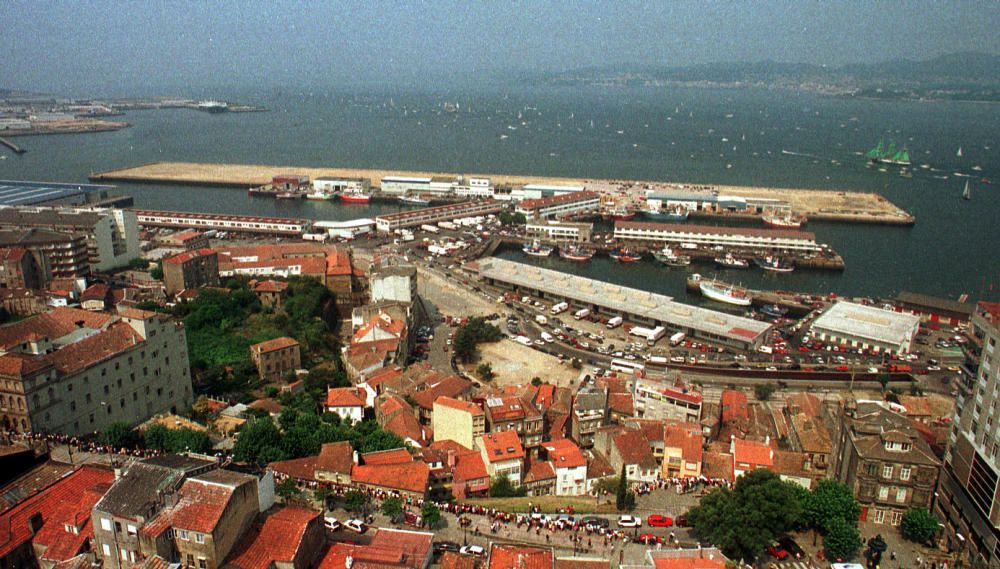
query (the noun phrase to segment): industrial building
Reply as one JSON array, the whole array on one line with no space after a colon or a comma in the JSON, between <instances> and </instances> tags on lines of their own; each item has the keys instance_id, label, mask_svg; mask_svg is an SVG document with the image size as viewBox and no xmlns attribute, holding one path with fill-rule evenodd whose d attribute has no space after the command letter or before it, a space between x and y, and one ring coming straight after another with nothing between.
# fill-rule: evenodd
<instances>
[{"instance_id":1,"label":"industrial building","mask_svg":"<svg viewBox=\"0 0 1000 569\"><path fill-rule=\"evenodd\" d=\"M334 238L351 239L373 232L375 229L375 220L368 218L360 218L358 219L343 221L317 221L313 223L314 230L325 232L329 236Z\"/></svg>"},{"instance_id":2,"label":"industrial building","mask_svg":"<svg viewBox=\"0 0 1000 569\"><path fill-rule=\"evenodd\" d=\"M370 187L370 180L366 178L347 178L325 177L321 176L313 179L313 188L317 191L322 192L363 193L367 193Z\"/></svg>"},{"instance_id":3,"label":"industrial building","mask_svg":"<svg viewBox=\"0 0 1000 569\"><path fill-rule=\"evenodd\" d=\"M0 180L0 205L11 206L23 206L36 205L61 201L81 196L85 199L87 194L93 194L106 197L113 187L104 185L16 181Z\"/></svg>"},{"instance_id":4,"label":"industrial building","mask_svg":"<svg viewBox=\"0 0 1000 569\"><path fill-rule=\"evenodd\" d=\"M597 211L600 205L600 197L598 193L587 191L561 194L550 197L535 199L525 199L518 203L515 209L517 213L523 214L529 218L544 218L568 216Z\"/></svg>"},{"instance_id":5,"label":"industrial building","mask_svg":"<svg viewBox=\"0 0 1000 569\"><path fill-rule=\"evenodd\" d=\"M478 200L395 213L377 216L375 220L378 231L383 232L391 232L398 229L418 226L472 216L481 216L497 213L504 209L504 205L492 200Z\"/></svg>"},{"instance_id":6,"label":"industrial building","mask_svg":"<svg viewBox=\"0 0 1000 569\"><path fill-rule=\"evenodd\" d=\"M39 229L66 234L83 236L87 243L88 257L91 270L95 272L106 272L127 266L128 262L141 255L136 215L132 210L0 206L0 229L12 230Z\"/></svg>"},{"instance_id":7,"label":"industrial building","mask_svg":"<svg viewBox=\"0 0 1000 569\"><path fill-rule=\"evenodd\" d=\"M764 322L677 302L671 297L621 286L493 257L477 260L479 278L494 286L533 295L556 302L567 302L575 309L588 308L594 313L610 317L619 316L635 324L657 326L683 332L695 338L744 350L755 350L764 344L771 326Z\"/></svg>"},{"instance_id":8,"label":"industrial building","mask_svg":"<svg viewBox=\"0 0 1000 569\"><path fill-rule=\"evenodd\" d=\"M827 249L826 245L817 244L814 233L801 231L696 225L625 221L615 222L614 237L623 241L686 243L699 245L733 247L751 249L778 251L820 252Z\"/></svg>"},{"instance_id":9,"label":"industrial building","mask_svg":"<svg viewBox=\"0 0 1000 569\"><path fill-rule=\"evenodd\" d=\"M521 187L512 189L511 198L515 201L519 201L527 199L538 199L581 192L585 190L584 186L573 185L533 184L528 184Z\"/></svg>"},{"instance_id":10,"label":"industrial building","mask_svg":"<svg viewBox=\"0 0 1000 569\"><path fill-rule=\"evenodd\" d=\"M698 211L715 213L724 212L751 214L761 214L765 212L791 212L790 203L782 200L765 198L749 198L738 196L719 195L716 190L706 191L697 191L686 189L679 189L670 191L649 191L646 195L646 203L652 211L658 211L664 209L681 208L690 211Z\"/></svg>"},{"instance_id":11,"label":"industrial building","mask_svg":"<svg viewBox=\"0 0 1000 569\"><path fill-rule=\"evenodd\" d=\"M974 304L949 299L930 296L906 291L902 291L892 301L896 311L903 311L918 315L925 321L946 323L953 326L969 322L975 308Z\"/></svg>"},{"instance_id":12,"label":"industrial building","mask_svg":"<svg viewBox=\"0 0 1000 569\"><path fill-rule=\"evenodd\" d=\"M205 230L211 229L247 233L300 236L308 231L311 225L308 220L237 215L141 210L133 212L140 225L153 227L194 228Z\"/></svg>"},{"instance_id":13,"label":"industrial building","mask_svg":"<svg viewBox=\"0 0 1000 569\"><path fill-rule=\"evenodd\" d=\"M382 178L380 189L382 193L389 195L403 195L409 193L444 195L455 193L456 188L462 185L461 178L454 178L445 176L425 177L386 176Z\"/></svg>"},{"instance_id":14,"label":"industrial building","mask_svg":"<svg viewBox=\"0 0 1000 569\"><path fill-rule=\"evenodd\" d=\"M837 343L855 348L896 353L908 353L912 347L912 343L918 332L920 324L920 317L912 314L900 313L871 306L867 306L845 301L838 301L813 322L809 330L813 337L826 342Z\"/></svg>"},{"instance_id":15,"label":"industrial building","mask_svg":"<svg viewBox=\"0 0 1000 569\"><path fill-rule=\"evenodd\" d=\"M579 223L540 219L528 220L525 229L528 238L546 239L556 241L561 241L585 243L591 241L593 230L593 223Z\"/></svg>"}]
</instances>

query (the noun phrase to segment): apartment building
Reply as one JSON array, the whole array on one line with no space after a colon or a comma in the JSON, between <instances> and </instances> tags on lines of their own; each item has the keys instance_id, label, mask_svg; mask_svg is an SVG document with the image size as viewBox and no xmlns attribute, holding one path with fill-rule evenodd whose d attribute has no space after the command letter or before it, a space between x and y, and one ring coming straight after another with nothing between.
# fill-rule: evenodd
<instances>
[{"instance_id":1,"label":"apartment building","mask_svg":"<svg viewBox=\"0 0 1000 569\"><path fill-rule=\"evenodd\" d=\"M438 398L433 402L432 425L433 436L435 442L447 440L455 441L467 449L473 449L475 440L485 434L486 418L485 412L477 404L443 396Z\"/></svg>"},{"instance_id":2,"label":"apartment building","mask_svg":"<svg viewBox=\"0 0 1000 569\"><path fill-rule=\"evenodd\" d=\"M530 454L536 454L538 448L542 441L543 429L543 415L530 400L520 396L501 396L486 399L485 404L486 422L490 432L512 431L516 432L525 450Z\"/></svg>"},{"instance_id":3,"label":"apartment building","mask_svg":"<svg viewBox=\"0 0 1000 569\"><path fill-rule=\"evenodd\" d=\"M280 381L288 374L293 372L301 367L300 344L295 340L289 337L283 337L251 345L250 350L251 360L257 368L260 378L265 381Z\"/></svg>"},{"instance_id":4,"label":"apartment building","mask_svg":"<svg viewBox=\"0 0 1000 569\"><path fill-rule=\"evenodd\" d=\"M189 250L164 258L162 262L163 277L166 294L171 296L187 289L194 289L206 286L216 286L220 283L219 274L218 256L215 251L205 248Z\"/></svg>"}]
</instances>

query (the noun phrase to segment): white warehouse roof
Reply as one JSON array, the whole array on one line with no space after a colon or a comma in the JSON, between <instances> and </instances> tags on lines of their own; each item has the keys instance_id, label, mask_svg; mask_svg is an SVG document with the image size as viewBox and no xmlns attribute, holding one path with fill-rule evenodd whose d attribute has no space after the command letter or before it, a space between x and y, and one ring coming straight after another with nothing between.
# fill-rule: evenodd
<instances>
[{"instance_id":1,"label":"white warehouse roof","mask_svg":"<svg viewBox=\"0 0 1000 569\"><path fill-rule=\"evenodd\" d=\"M850 337L869 340L885 344L900 345L908 343L915 334L920 322L920 316L907 313L902 313L845 301L838 301L813 322L812 328L828 332L840 337Z\"/></svg>"}]
</instances>

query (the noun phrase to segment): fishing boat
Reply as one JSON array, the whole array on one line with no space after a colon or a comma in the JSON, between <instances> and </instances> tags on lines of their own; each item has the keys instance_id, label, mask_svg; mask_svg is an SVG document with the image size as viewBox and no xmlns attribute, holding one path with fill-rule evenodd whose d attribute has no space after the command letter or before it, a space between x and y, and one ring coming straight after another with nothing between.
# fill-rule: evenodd
<instances>
[{"instance_id":1,"label":"fishing boat","mask_svg":"<svg viewBox=\"0 0 1000 569\"><path fill-rule=\"evenodd\" d=\"M794 217L789 213L770 212L762 214L762 220L765 225L769 227L781 229L798 229L805 221L803 217Z\"/></svg>"},{"instance_id":2,"label":"fishing boat","mask_svg":"<svg viewBox=\"0 0 1000 569\"><path fill-rule=\"evenodd\" d=\"M559 254L561 258L573 261L588 261L593 257L594 253L575 246L559 247Z\"/></svg>"},{"instance_id":3,"label":"fishing boat","mask_svg":"<svg viewBox=\"0 0 1000 569\"><path fill-rule=\"evenodd\" d=\"M785 316L789 310L776 304L769 304L761 307L760 310L763 314L770 317L779 318Z\"/></svg>"},{"instance_id":4,"label":"fishing boat","mask_svg":"<svg viewBox=\"0 0 1000 569\"><path fill-rule=\"evenodd\" d=\"M673 207L656 209L651 208L641 211L642 214L647 217L659 220L672 221L686 221L689 216L689 209L679 206L671 206Z\"/></svg>"},{"instance_id":5,"label":"fishing boat","mask_svg":"<svg viewBox=\"0 0 1000 569\"><path fill-rule=\"evenodd\" d=\"M753 260L759 267L767 271L779 273L790 273L795 269L794 264L785 260L780 257L768 255L769 256L757 257Z\"/></svg>"},{"instance_id":6,"label":"fishing boat","mask_svg":"<svg viewBox=\"0 0 1000 569\"><path fill-rule=\"evenodd\" d=\"M713 279L712 281L701 280L699 283L699 288L704 296L715 301L741 306L748 306L752 303L752 299L749 293L745 289L733 286Z\"/></svg>"},{"instance_id":7,"label":"fishing boat","mask_svg":"<svg viewBox=\"0 0 1000 569\"><path fill-rule=\"evenodd\" d=\"M635 217L637 212L635 210L622 206L615 206L615 207L607 211L602 215L603 219L610 221L627 221L631 220Z\"/></svg>"},{"instance_id":8,"label":"fishing boat","mask_svg":"<svg viewBox=\"0 0 1000 569\"><path fill-rule=\"evenodd\" d=\"M723 257L715 257L714 262L722 268L743 269L747 269L750 265L749 261L734 256L730 253L728 253Z\"/></svg>"},{"instance_id":9,"label":"fishing boat","mask_svg":"<svg viewBox=\"0 0 1000 569\"><path fill-rule=\"evenodd\" d=\"M276 195L276 198L280 200L297 200L302 198L303 194L296 192L281 192Z\"/></svg>"},{"instance_id":10,"label":"fishing boat","mask_svg":"<svg viewBox=\"0 0 1000 569\"><path fill-rule=\"evenodd\" d=\"M408 195L403 195L398 198L400 202L405 204L412 205L430 205L430 199L423 198L418 195L410 195L406 194Z\"/></svg>"},{"instance_id":11,"label":"fishing boat","mask_svg":"<svg viewBox=\"0 0 1000 569\"><path fill-rule=\"evenodd\" d=\"M340 200L345 203L366 204L370 202L370 196L361 192L345 192L340 195Z\"/></svg>"},{"instance_id":12,"label":"fishing boat","mask_svg":"<svg viewBox=\"0 0 1000 569\"><path fill-rule=\"evenodd\" d=\"M879 163L903 166L908 166L911 164L908 150L905 146L901 149L897 149L894 142L890 142L888 146L884 146L884 141L880 140L877 146L871 150L865 155L871 163L875 164Z\"/></svg>"},{"instance_id":13,"label":"fishing boat","mask_svg":"<svg viewBox=\"0 0 1000 569\"><path fill-rule=\"evenodd\" d=\"M664 248L653 253L655 259L660 262L668 266L675 266L680 267L690 265L691 261L691 257L686 255L677 255L669 246L665 246Z\"/></svg>"},{"instance_id":14,"label":"fishing boat","mask_svg":"<svg viewBox=\"0 0 1000 569\"><path fill-rule=\"evenodd\" d=\"M627 248L620 248L609 252L609 256L616 261L625 263L638 261L642 258L641 254L633 252Z\"/></svg>"},{"instance_id":15,"label":"fishing boat","mask_svg":"<svg viewBox=\"0 0 1000 569\"><path fill-rule=\"evenodd\" d=\"M523 245L522 251L527 255L539 257L549 257L553 251L552 247L540 245L540 241L536 240L531 243Z\"/></svg>"},{"instance_id":16,"label":"fishing boat","mask_svg":"<svg viewBox=\"0 0 1000 569\"><path fill-rule=\"evenodd\" d=\"M335 193L322 191L317 190L312 192L305 195L305 199L310 200L323 201L327 201L335 199L337 197Z\"/></svg>"},{"instance_id":17,"label":"fishing boat","mask_svg":"<svg viewBox=\"0 0 1000 569\"><path fill-rule=\"evenodd\" d=\"M962 196L964 200L971 200L971 194L969 182L970 181L966 180Z\"/></svg>"}]
</instances>

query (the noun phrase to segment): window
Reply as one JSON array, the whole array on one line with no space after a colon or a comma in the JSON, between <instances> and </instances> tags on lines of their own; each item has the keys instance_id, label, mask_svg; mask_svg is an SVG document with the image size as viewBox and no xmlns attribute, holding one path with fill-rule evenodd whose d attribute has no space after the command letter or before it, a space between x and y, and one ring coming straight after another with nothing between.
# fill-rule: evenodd
<instances>
[{"instance_id":1,"label":"window","mask_svg":"<svg viewBox=\"0 0 1000 569\"><path fill-rule=\"evenodd\" d=\"M906 489L904 488L899 488L896 492L896 501L899 503L904 503L906 499Z\"/></svg>"},{"instance_id":2,"label":"window","mask_svg":"<svg viewBox=\"0 0 1000 569\"><path fill-rule=\"evenodd\" d=\"M891 525L895 526L899 526L903 517L903 513L898 511L894 511L891 515L890 521Z\"/></svg>"},{"instance_id":3,"label":"window","mask_svg":"<svg viewBox=\"0 0 1000 569\"><path fill-rule=\"evenodd\" d=\"M130 535L135 536L137 533L137 528L138 527L133 524L127 524L127 533Z\"/></svg>"},{"instance_id":4,"label":"window","mask_svg":"<svg viewBox=\"0 0 1000 569\"><path fill-rule=\"evenodd\" d=\"M201 569L207 569L207 563L205 558L199 557L198 560L198 568Z\"/></svg>"},{"instance_id":5,"label":"window","mask_svg":"<svg viewBox=\"0 0 1000 569\"><path fill-rule=\"evenodd\" d=\"M178 535L180 539L185 540L185 541L190 539L189 538L188 531L183 529L178 531Z\"/></svg>"},{"instance_id":6,"label":"window","mask_svg":"<svg viewBox=\"0 0 1000 569\"><path fill-rule=\"evenodd\" d=\"M877 464L873 462L872 463L868 463L865 467L867 475L872 476L877 476Z\"/></svg>"},{"instance_id":7,"label":"window","mask_svg":"<svg viewBox=\"0 0 1000 569\"><path fill-rule=\"evenodd\" d=\"M205 534L200 533L196 533L194 534L195 540L195 542L201 544L205 542Z\"/></svg>"},{"instance_id":8,"label":"window","mask_svg":"<svg viewBox=\"0 0 1000 569\"><path fill-rule=\"evenodd\" d=\"M888 498L889 488L885 486L880 486L878 496L880 500L885 500Z\"/></svg>"},{"instance_id":9,"label":"window","mask_svg":"<svg viewBox=\"0 0 1000 569\"><path fill-rule=\"evenodd\" d=\"M109 544L102 544L102 548L103 554L106 557L110 557L111 553L111 550Z\"/></svg>"},{"instance_id":10,"label":"window","mask_svg":"<svg viewBox=\"0 0 1000 569\"><path fill-rule=\"evenodd\" d=\"M907 466L902 466L900 470L900 480L904 481L908 481L910 479L911 471L911 467Z\"/></svg>"},{"instance_id":11,"label":"window","mask_svg":"<svg viewBox=\"0 0 1000 569\"><path fill-rule=\"evenodd\" d=\"M105 531L112 531L112 527L113 527L110 519L106 518L101 518L100 521L101 529Z\"/></svg>"},{"instance_id":12,"label":"window","mask_svg":"<svg viewBox=\"0 0 1000 569\"><path fill-rule=\"evenodd\" d=\"M883 467L883 471L882 476L887 479L891 479L893 474L893 466L891 465L884 465Z\"/></svg>"},{"instance_id":13,"label":"window","mask_svg":"<svg viewBox=\"0 0 1000 569\"><path fill-rule=\"evenodd\" d=\"M874 513L873 519L873 523L880 524L884 523L885 511L876 509Z\"/></svg>"}]
</instances>

